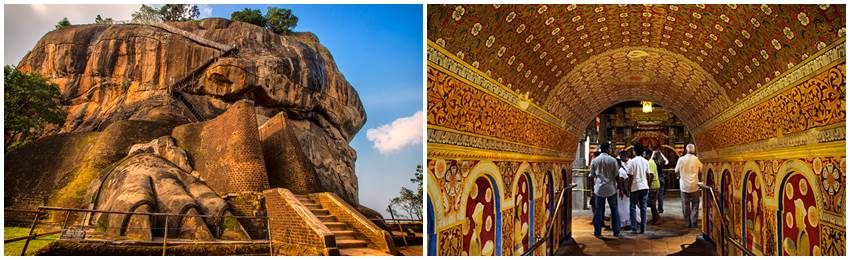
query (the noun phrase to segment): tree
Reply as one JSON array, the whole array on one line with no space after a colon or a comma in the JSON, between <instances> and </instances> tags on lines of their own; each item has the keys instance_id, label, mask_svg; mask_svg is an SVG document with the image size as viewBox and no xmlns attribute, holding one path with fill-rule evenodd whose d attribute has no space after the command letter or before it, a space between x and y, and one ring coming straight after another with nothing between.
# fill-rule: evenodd
<instances>
[{"instance_id":1,"label":"tree","mask_svg":"<svg viewBox=\"0 0 850 260\"><path fill-rule=\"evenodd\" d=\"M48 81L45 77L34 73L28 73L22 72L7 64L4 68L4 107L5 111L4 116L5 123L4 128L5 152L8 153L21 145L36 139L38 134L48 124L58 125L63 123L66 117L66 113L59 100L60 93L57 85Z\"/></svg>"},{"instance_id":2,"label":"tree","mask_svg":"<svg viewBox=\"0 0 850 260\"><path fill-rule=\"evenodd\" d=\"M239 21L253 24L265 28L267 25L266 16L265 18L259 9L252 9L246 8L240 11L236 11L231 14L231 21Z\"/></svg>"},{"instance_id":3,"label":"tree","mask_svg":"<svg viewBox=\"0 0 850 260\"><path fill-rule=\"evenodd\" d=\"M159 12L160 16L164 22L181 21L190 21L196 19L200 15L200 11L196 5L184 4L166 4L159 8Z\"/></svg>"},{"instance_id":4,"label":"tree","mask_svg":"<svg viewBox=\"0 0 850 260\"><path fill-rule=\"evenodd\" d=\"M390 205L399 207L406 212L407 217L422 219L423 191L422 185L423 179L423 172L422 165L417 165L414 175L414 178L410 179L410 182L418 186L416 192L405 187L402 187L399 196L392 199ZM393 210L394 213L398 211Z\"/></svg>"},{"instance_id":5,"label":"tree","mask_svg":"<svg viewBox=\"0 0 850 260\"><path fill-rule=\"evenodd\" d=\"M95 24L113 24L113 19L111 18L102 18L100 14L98 14L95 19Z\"/></svg>"},{"instance_id":6,"label":"tree","mask_svg":"<svg viewBox=\"0 0 850 260\"><path fill-rule=\"evenodd\" d=\"M131 15L133 23L146 24L157 23L162 22L162 18L159 11L149 6L143 4L140 9Z\"/></svg>"},{"instance_id":7,"label":"tree","mask_svg":"<svg viewBox=\"0 0 850 260\"><path fill-rule=\"evenodd\" d=\"M265 18L267 22L267 28L278 34L287 34L292 33L292 29L297 26L298 18L294 15L293 15L291 10L284 8L268 7Z\"/></svg>"},{"instance_id":8,"label":"tree","mask_svg":"<svg viewBox=\"0 0 850 260\"><path fill-rule=\"evenodd\" d=\"M60 29L71 25L67 17L63 17L63 19L62 19L55 25L55 29Z\"/></svg>"}]
</instances>

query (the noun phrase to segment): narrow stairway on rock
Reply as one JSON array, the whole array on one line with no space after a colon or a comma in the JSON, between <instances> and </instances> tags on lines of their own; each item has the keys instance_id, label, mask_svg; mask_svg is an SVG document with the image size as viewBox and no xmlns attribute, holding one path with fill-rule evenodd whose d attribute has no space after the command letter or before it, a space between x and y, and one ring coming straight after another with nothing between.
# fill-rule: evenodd
<instances>
[{"instance_id":1,"label":"narrow stairway on rock","mask_svg":"<svg viewBox=\"0 0 850 260\"><path fill-rule=\"evenodd\" d=\"M357 231L349 225L341 221L328 210L308 195L296 195L300 202L309 209L326 227L332 231L335 237L336 245L340 251L340 255L388 255L388 254L368 247L369 242L364 235Z\"/></svg>"}]
</instances>

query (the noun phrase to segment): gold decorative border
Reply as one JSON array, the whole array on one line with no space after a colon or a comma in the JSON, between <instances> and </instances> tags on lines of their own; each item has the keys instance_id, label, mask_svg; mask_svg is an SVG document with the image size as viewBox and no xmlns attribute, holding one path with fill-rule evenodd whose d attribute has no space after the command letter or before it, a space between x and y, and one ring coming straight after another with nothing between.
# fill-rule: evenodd
<instances>
[{"instance_id":1,"label":"gold decorative border","mask_svg":"<svg viewBox=\"0 0 850 260\"><path fill-rule=\"evenodd\" d=\"M502 161L523 161L546 162L569 163L574 160L574 156L564 157L541 155L533 155L513 152L499 151L495 151L454 145L433 143L428 143L427 158L450 158L454 160L479 160Z\"/></svg>"},{"instance_id":2,"label":"gold decorative border","mask_svg":"<svg viewBox=\"0 0 850 260\"><path fill-rule=\"evenodd\" d=\"M717 161L742 161L807 157L830 156L844 156L846 151L845 142L846 136L845 123L838 123L830 126L815 128L781 137L764 140L736 146L718 149L700 153L700 158L704 161L708 162Z\"/></svg>"},{"instance_id":3,"label":"gold decorative border","mask_svg":"<svg viewBox=\"0 0 850 260\"><path fill-rule=\"evenodd\" d=\"M846 57L845 37L842 37L831 44L795 66L781 74L747 97L722 111L693 130L694 134L701 133L724 122L748 109L766 100L783 92L787 89L794 87L828 69L834 65L844 61Z\"/></svg>"},{"instance_id":4,"label":"gold decorative border","mask_svg":"<svg viewBox=\"0 0 850 260\"><path fill-rule=\"evenodd\" d=\"M463 81L468 84L481 90L489 94L504 100L508 103L538 118L559 128L567 130L568 132L577 133L578 129L569 124L565 121L550 113L533 102L526 99L519 94L495 80L491 78L479 70L473 67L429 39L427 42L427 55L428 65Z\"/></svg>"},{"instance_id":5,"label":"gold decorative border","mask_svg":"<svg viewBox=\"0 0 850 260\"><path fill-rule=\"evenodd\" d=\"M451 145L474 148L485 150L511 152L523 154L536 155L555 157L569 157L571 153L554 150L537 146L519 143L457 130L433 125L429 125L427 131L427 141L429 145L434 144L442 144Z\"/></svg>"}]
</instances>

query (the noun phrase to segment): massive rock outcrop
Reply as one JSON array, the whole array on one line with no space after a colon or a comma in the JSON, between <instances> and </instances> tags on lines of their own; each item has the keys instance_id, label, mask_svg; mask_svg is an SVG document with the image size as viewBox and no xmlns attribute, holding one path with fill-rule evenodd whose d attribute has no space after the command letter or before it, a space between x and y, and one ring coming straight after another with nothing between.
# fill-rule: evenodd
<instances>
[{"instance_id":1,"label":"massive rock outcrop","mask_svg":"<svg viewBox=\"0 0 850 260\"><path fill-rule=\"evenodd\" d=\"M293 145L298 146L307 173L318 181L312 191L331 191L357 205L357 181L354 172L355 152L347 145L365 122L366 116L357 93L340 72L327 49L310 33L299 33L283 36L250 24L214 18L197 21L148 25L136 24L108 25L75 25L47 33L19 64L19 69L44 75L59 85L62 103L70 113L63 126L51 127L43 135L75 136L93 131L103 131L115 122L147 122L173 126L216 118L242 99L252 100L258 127L274 115L283 115L288 122L289 131L297 133ZM162 135L160 131L154 136L107 150L116 154L94 169L102 169L127 155L129 145L147 142ZM68 184L59 179L53 184L56 191ZM86 147L79 154L96 153L97 149ZM90 176L104 176L102 172ZM177 169L185 171L179 163ZM73 206L71 202L62 206Z\"/></svg>"}]
</instances>

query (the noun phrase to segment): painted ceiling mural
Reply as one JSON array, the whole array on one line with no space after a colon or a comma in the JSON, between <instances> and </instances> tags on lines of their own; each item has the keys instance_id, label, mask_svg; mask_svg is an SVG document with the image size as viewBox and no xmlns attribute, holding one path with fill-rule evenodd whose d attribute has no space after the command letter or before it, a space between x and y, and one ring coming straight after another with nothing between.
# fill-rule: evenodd
<instances>
[{"instance_id":1,"label":"painted ceiling mural","mask_svg":"<svg viewBox=\"0 0 850 260\"><path fill-rule=\"evenodd\" d=\"M428 38L507 87L523 95L527 94L530 100L574 125L585 125L589 119L606 107L619 101L630 99L650 99L670 108L692 128L762 87L773 79L845 35L845 5L428 5Z\"/></svg>"}]
</instances>

